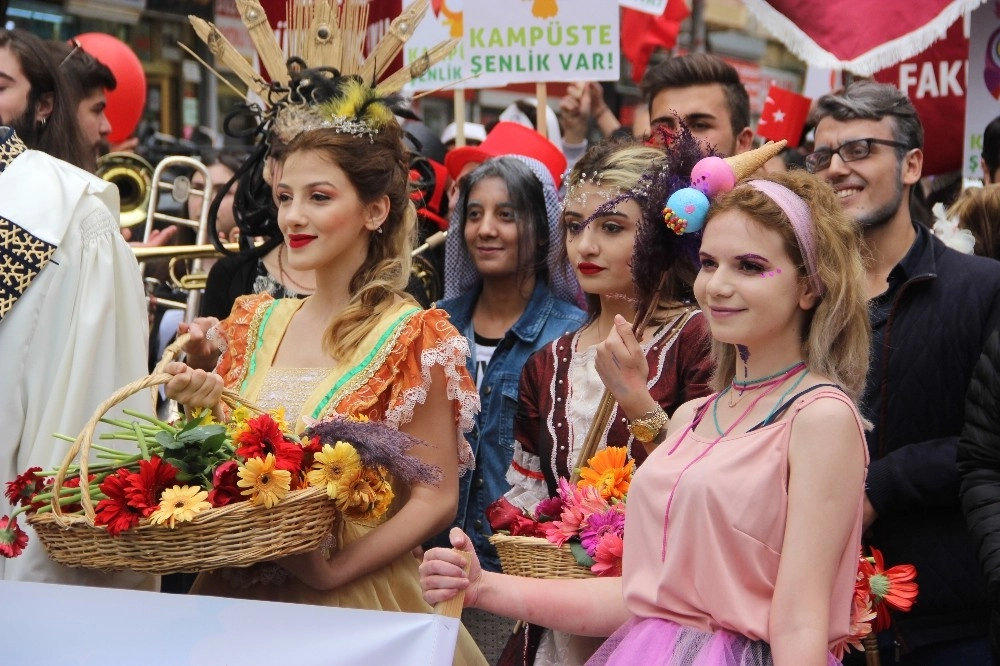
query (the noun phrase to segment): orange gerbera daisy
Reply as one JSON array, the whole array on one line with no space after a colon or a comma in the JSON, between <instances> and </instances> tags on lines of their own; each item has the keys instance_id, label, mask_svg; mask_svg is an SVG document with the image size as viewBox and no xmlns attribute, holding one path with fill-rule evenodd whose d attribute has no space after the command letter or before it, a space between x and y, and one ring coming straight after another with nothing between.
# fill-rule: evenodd
<instances>
[{"instance_id":1,"label":"orange gerbera daisy","mask_svg":"<svg viewBox=\"0 0 1000 666\"><path fill-rule=\"evenodd\" d=\"M604 500L620 500L624 499L629 489L635 466L634 460L628 458L626 447L608 447L590 458L587 465L581 471L578 487L582 488L588 486L597 488Z\"/></svg>"}]
</instances>

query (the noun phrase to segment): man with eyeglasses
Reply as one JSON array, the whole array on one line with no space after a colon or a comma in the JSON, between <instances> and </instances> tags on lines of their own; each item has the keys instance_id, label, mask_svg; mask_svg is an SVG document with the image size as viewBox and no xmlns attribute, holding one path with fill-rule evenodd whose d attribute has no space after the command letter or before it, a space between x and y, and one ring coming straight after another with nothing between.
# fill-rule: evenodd
<instances>
[{"instance_id":1,"label":"man with eyeglasses","mask_svg":"<svg viewBox=\"0 0 1000 666\"><path fill-rule=\"evenodd\" d=\"M912 611L893 616L895 635L882 636L882 664L991 664L986 635L989 615L985 583L979 571L974 542L967 531L959 502L958 443L964 421L964 399L969 380L983 345L1000 320L1000 263L950 250L925 227L911 220L908 200L922 173L923 129L916 111L906 95L893 86L858 80L839 94L820 97L812 117L816 125L814 152L806 156L806 169L825 178L834 187L846 212L857 222L869 252L867 270L872 340L869 373L860 408L874 426L867 434L870 457L865 508L866 542L884 553L887 566L909 562L917 567L920 594Z\"/></svg>"}]
</instances>

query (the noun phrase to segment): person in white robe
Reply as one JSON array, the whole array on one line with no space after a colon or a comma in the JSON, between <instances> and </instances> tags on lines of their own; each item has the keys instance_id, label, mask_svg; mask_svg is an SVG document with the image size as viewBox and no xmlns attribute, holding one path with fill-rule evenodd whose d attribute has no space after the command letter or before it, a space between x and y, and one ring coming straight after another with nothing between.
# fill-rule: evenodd
<instances>
[{"instance_id":1,"label":"person in white robe","mask_svg":"<svg viewBox=\"0 0 1000 666\"><path fill-rule=\"evenodd\" d=\"M71 444L53 437L53 432L76 436L101 402L117 389L147 374L148 318L137 260L118 230L119 199L115 186L40 151L28 150L9 127L0 127L0 482L8 482L32 466L57 469ZM0 579L153 590L158 589L159 578L132 572L107 572L62 566L52 561L36 534L19 519L29 536L29 544L19 557L0 561ZM152 414L149 391L143 391L109 413L120 419L123 406ZM11 508L6 498L0 495L0 515L8 515Z\"/></svg>"}]
</instances>

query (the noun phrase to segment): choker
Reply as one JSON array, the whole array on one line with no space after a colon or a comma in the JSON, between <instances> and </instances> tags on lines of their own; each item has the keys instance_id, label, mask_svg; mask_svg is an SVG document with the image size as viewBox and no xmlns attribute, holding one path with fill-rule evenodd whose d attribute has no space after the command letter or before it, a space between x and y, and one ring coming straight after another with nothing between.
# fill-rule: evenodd
<instances>
[{"instance_id":1,"label":"choker","mask_svg":"<svg viewBox=\"0 0 1000 666\"><path fill-rule=\"evenodd\" d=\"M738 380L734 377L731 384L733 390L741 392L766 386L778 380L783 381L787 376L791 372L805 366L805 361L799 361L770 375L758 378L743 380Z\"/></svg>"}]
</instances>

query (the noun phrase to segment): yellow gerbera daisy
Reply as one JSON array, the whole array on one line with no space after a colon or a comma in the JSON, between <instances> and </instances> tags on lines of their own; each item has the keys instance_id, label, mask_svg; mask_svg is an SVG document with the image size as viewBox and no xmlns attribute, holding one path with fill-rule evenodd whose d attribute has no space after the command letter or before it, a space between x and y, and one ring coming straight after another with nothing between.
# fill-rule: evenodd
<instances>
[{"instance_id":1,"label":"yellow gerbera daisy","mask_svg":"<svg viewBox=\"0 0 1000 666\"><path fill-rule=\"evenodd\" d=\"M281 430L281 431L286 433L291 432L291 428L290 428L286 418L285 408L283 406L275 409L269 410L271 416Z\"/></svg>"},{"instance_id":2,"label":"yellow gerbera daisy","mask_svg":"<svg viewBox=\"0 0 1000 666\"><path fill-rule=\"evenodd\" d=\"M159 506L150 516L150 523L155 524L167 523L168 527L174 528L176 523L188 521L203 510L210 509L211 505L206 499L209 493L198 486L176 486L166 489L162 492Z\"/></svg>"},{"instance_id":3,"label":"yellow gerbera daisy","mask_svg":"<svg viewBox=\"0 0 1000 666\"><path fill-rule=\"evenodd\" d=\"M635 464L633 460L627 458L627 451L625 447L608 447L590 458L587 465L581 469L579 487L595 486L605 500L616 499L623 499L628 492Z\"/></svg>"},{"instance_id":4,"label":"yellow gerbera daisy","mask_svg":"<svg viewBox=\"0 0 1000 666\"><path fill-rule=\"evenodd\" d=\"M344 483L340 484L335 499L337 508L347 516L355 518L378 518L384 510L376 515L376 508L383 504L388 508L388 502L384 501L386 494L392 492L389 486L378 472L365 468L360 468L355 474L345 478Z\"/></svg>"},{"instance_id":5,"label":"yellow gerbera daisy","mask_svg":"<svg viewBox=\"0 0 1000 666\"><path fill-rule=\"evenodd\" d=\"M271 508L280 502L288 493L291 483L291 473L287 470L275 469L276 461L274 454L268 453L264 459L256 457L247 460L244 466L240 467L238 471L239 480L236 484L242 488L247 488L240 494L250 496L250 503L256 506L262 504L267 508Z\"/></svg>"},{"instance_id":6,"label":"yellow gerbera daisy","mask_svg":"<svg viewBox=\"0 0 1000 666\"><path fill-rule=\"evenodd\" d=\"M325 444L320 452L315 454L312 469L307 473L306 478L310 486L326 486L328 496L332 499L336 497L344 480L353 477L361 471L361 459L355 448L347 442L338 441L333 445Z\"/></svg>"}]
</instances>

